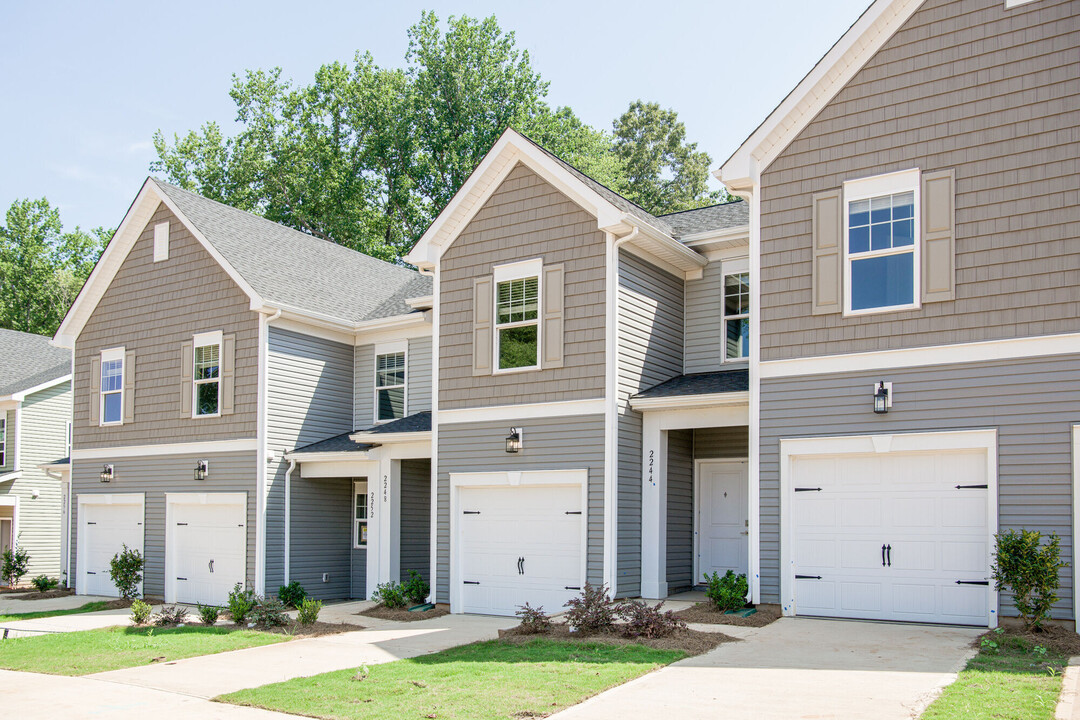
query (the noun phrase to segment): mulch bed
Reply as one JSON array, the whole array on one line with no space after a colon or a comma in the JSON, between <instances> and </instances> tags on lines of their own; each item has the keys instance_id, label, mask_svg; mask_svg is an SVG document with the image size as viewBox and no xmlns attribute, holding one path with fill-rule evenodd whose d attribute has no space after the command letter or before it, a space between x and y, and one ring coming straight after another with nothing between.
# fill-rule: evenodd
<instances>
[{"instance_id":1,"label":"mulch bed","mask_svg":"<svg viewBox=\"0 0 1080 720\"><path fill-rule=\"evenodd\" d=\"M347 623L331 623L318 621L310 625L302 625L295 621L291 621L287 626L262 629L267 632L288 635L298 638L307 638L338 634L348 632L363 630L364 626Z\"/></svg>"},{"instance_id":2,"label":"mulch bed","mask_svg":"<svg viewBox=\"0 0 1080 720\"><path fill-rule=\"evenodd\" d=\"M2 592L5 594L11 593L7 599L16 600L41 600L68 596L75 593L75 589L55 589L44 592L20 588L15 590L6 590Z\"/></svg>"},{"instance_id":3,"label":"mulch bed","mask_svg":"<svg viewBox=\"0 0 1080 720\"><path fill-rule=\"evenodd\" d=\"M738 639L716 632L705 632L688 629L684 630L677 630L669 636L660 638L626 637L616 629L600 633L585 634L581 632L570 632L569 626L564 623L554 623L546 633L534 633L525 631L519 626L505 630L499 630L499 637L502 641L518 644L523 644L535 639L544 639L580 643L598 643L614 645L626 645L635 644L663 650L682 650L690 656L702 654L728 642L738 642Z\"/></svg>"},{"instance_id":4,"label":"mulch bed","mask_svg":"<svg viewBox=\"0 0 1080 720\"><path fill-rule=\"evenodd\" d=\"M449 607L444 604L437 604L435 608L431 610L410 612L407 608L390 609L380 604L374 607L355 614L379 619L406 622L411 622L441 617L449 614Z\"/></svg>"},{"instance_id":5,"label":"mulch bed","mask_svg":"<svg viewBox=\"0 0 1080 720\"><path fill-rule=\"evenodd\" d=\"M675 616L688 623L700 623L739 626L746 627L762 627L773 622L781 617L781 612L778 606L772 605L757 605L757 612L744 618L737 615L727 615L716 609L712 603L701 602L687 609L676 612Z\"/></svg>"},{"instance_id":6,"label":"mulch bed","mask_svg":"<svg viewBox=\"0 0 1080 720\"><path fill-rule=\"evenodd\" d=\"M106 601L103 609L108 610L129 608L133 601L128 599L117 599Z\"/></svg>"},{"instance_id":7,"label":"mulch bed","mask_svg":"<svg viewBox=\"0 0 1080 720\"><path fill-rule=\"evenodd\" d=\"M1058 625L1047 624L1041 632L1031 632L1026 630L1021 626L1003 626L1004 634L1017 637L1034 644L1043 646L1049 650L1071 656L1080 656L1080 634ZM975 639L973 643L974 647L979 647L984 637L994 638L997 631L990 631Z\"/></svg>"}]
</instances>

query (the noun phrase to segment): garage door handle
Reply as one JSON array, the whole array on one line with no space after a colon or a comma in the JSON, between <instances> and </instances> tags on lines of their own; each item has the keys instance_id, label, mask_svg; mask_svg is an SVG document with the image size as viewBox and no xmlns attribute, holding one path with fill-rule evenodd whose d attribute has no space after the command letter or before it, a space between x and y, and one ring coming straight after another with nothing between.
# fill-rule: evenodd
<instances>
[{"instance_id":1,"label":"garage door handle","mask_svg":"<svg viewBox=\"0 0 1080 720\"><path fill-rule=\"evenodd\" d=\"M211 559L208 564L209 568L209 572L212 573L214 572L214 561L215 560Z\"/></svg>"},{"instance_id":2,"label":"garage door handle","mask_svg":"<svg viewBox=\"0 0 1080 720\"><path fill-rule=\"evenodd\" d=\"M813 579L818 580L822 579L822 576L818 576L804 575L796 574L794 579Z\"/></svg>"},{"instance_id":3,"label":"garage door handle","mask_svg":"<svg viewBox=\"0 0 1080 720\"><path fill-rule=\"evenodd\" d=\"M92 574L96 575L96 572L94 571L86 571L86 574Z\"/></svg>"},{"instance_id":4,"label":"garage door handle","mask_svg":"<svg viewBox=\"0 0 1080 720\"><path fill-rule=\"evenodd\" d=\"M87 525L95 525L98 524L94 521L89 521L88 520Z\"/></svg>"},{"instance_id":5,"label":"garage door handle","mask_svg":"<svg viewBox=\"0 0 1080 720\"><path fill-rule=\"evenodd\" d=\"M188 581L186 577L177 577L176 580L184 581Z\"/></svg>"},{"instance_id":6,"label":"garage door handle","mask_svg":"<svg viewBox=\"0 0 1080 720\"><path fill-rule=\"evenodd\" d=\"M881 563L884 568L886 565L886 546L884 543L881 547L882 558L882 562Z\"/></svg>"},{"instance_id":7,"label":"garage door handle","mask_svg":"<svg viewBox=\"0 0 1080 720\"><path fill-rule=\"evenodd\" d=\"M888 566L891 567L891 544L886 546L887 557L888 561Z\"/></svg>"},{"instance_id":8,"label":"garage door handle","mask_svg":"<svg viewBox=\"0 0 1080 720\"><path fill-rule=\"evenodd\" d=\"M477 515L481 514L480 511L463 511L463 514L468 515Z\"/></svg>"},{"instance_id":9,"label":"garage door handle","mask_svg":"<svg viewBox=\"0 0 1080 720\"><path fill-rule=\"evenodd\" d=\"M564 589L569 590L575 590L579 591L581 590L581 586L564 586Z\"/></svg>"},{"instance_id":10,"label":"garage door handle","mask_svg":"<svg viewBox=\"0 0 1080 720\"><path fill-rule=\"evenodd\" d=\"M179 526L186 526L189 524L185 522L177 522L176 525Z\"/></svg>"},{"instance_id":11,"label":"garage door handle","mask_svg":"<svg viewBox=\"0 0 1080 720\"><path fill-rule=\"evenodd\" d=\"M988 586L990 582L983 580L985 581L965 581L960 580L956 581L956 585L977 585Z\"/></svg>"},{"instance_id":12,"label":"garage door handle","mask_svg":"<svg viewBox=\"0 0 1080 720\"><path fill-rule=\"evenodd\" d=\"M568 515L580 515L583 513L580 511L566 511L565 514Z\"/></svg>"}]
</instances>

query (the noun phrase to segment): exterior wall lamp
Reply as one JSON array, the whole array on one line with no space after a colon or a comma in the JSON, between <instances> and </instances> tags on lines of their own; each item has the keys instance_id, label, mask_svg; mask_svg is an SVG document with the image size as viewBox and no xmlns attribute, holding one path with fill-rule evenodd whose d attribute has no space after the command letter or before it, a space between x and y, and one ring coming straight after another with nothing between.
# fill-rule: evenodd
<instances>
[{"instance_id":1,"label":"exterior wall lamp","mask_svg":"<svg viewBox=\"0 0 1080 720\"><path fill-rule=\"evenodd\" d=\"M208 477L208 460L197 460L194 472L194 479L197 481L205 481Z\"/></svg>"},{"instance_id":2,"label":"exterior wall lamp","mask_svg":"<svg viewBox=\"0 0 1080 720\"><path fill-rule=\"evenodd\" d=\"M104 464L103 468L100 474L100 481L103 483L107 483L112 481L115 475L114 464Z\"/></svg>"},{"instance_id":3,"label":"exterior wall lamp","mask_svg":"<svg viewBox=\"0 0 1080 720\"><path fill-rule=\"evenodd\" d=\"M505 440L505 449L507 453L517 453L523 449L523 430L519 427L510 427L510 433Z\"/></svg>"},{"instance_id":4,"label":"exterior wall lamp","mask_svg":"<svg viewBox=\"0 0 1080 720\"><path fill-rule=\"evenodd\" d=\"M879 381L874 390L874 412L877 414L887 414L892 404L892 382Z\"/></svg>"}]
</instances>

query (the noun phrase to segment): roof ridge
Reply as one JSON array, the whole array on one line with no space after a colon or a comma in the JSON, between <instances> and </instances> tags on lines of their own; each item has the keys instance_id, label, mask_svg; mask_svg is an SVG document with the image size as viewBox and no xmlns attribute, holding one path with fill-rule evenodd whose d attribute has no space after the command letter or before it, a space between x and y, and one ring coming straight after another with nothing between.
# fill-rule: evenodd
<instances>
[{"instance_id":1,"label":"roof ridge","mask_svg":"<svg viewBox=\"0 0 1080 720\"><path fill-rule=\"evenodd\" d=\"M730 205L734 205L739 203L746 202L744 198L740 198L721 203L716 203L709 205L677 211L656 216L657 218L662 218L685 213L692 212Z\"/></svg>"}]
</instances>

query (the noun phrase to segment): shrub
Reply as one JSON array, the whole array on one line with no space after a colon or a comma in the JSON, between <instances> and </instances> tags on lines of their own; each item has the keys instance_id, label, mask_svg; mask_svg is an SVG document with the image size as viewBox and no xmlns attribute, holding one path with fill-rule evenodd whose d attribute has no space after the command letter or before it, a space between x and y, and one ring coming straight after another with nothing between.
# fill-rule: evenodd
<instances>
[{"instance_id":1,"label":"shrub","mask_svg":"<svg viewBox=\"0 0 1080 720\"><path fill-rule=\"evenodd\" d=\"M413 570L409 570L409 579L401 585L404 596L414 605L426 603L430 589L429 585L417 571Z\"/></svg>"},{"instance_id":2,"label":"shrub","mask_svg":"<svg viewBox=\"0 0 1080 720\"><path fill-rule=\"evenodd\" d=\"M308 598L300 603L298 610L298 622L302 625L306 626L313 625L318 619L322 606L322 602L312 598Z\"/></svg>"},{"instance_id":3,"label":"shrub","mask_svg":"<svg viewBox=\"0 0 1080 720\"><path fill-rule=\"evenodd\" d=\"M251 609L249 616L252 622L261 627L276 627L288 625L289 620L284 604L276 598L257 597L255 607Z\"/></svg>"},{"instance_id":4,"label":"shrub","mask_svg":"<svg viewBox=\"0 0 1080 720\"><path fill-rule=\"evenodd\" d=\"M55 578L50 578L46 575L42 574L32 579L31 582L34 588L40 592L45 593L58 587L60 583L59 579Z\"/></svg>"},{"instance_id":5,"label":"shrub","mask_svg":"<svg viewBox=\"0 0 1080 720\"><path fill-rule=\"evenodd\" d=\"M298 581L291 581L288 585L284 585L279 588L278 595L279 600L287 607L298 608L303 601L308 597L306 592Z\"/></svg>"},{"instance_id":6,"label":"shrub","mask_svg":"<svg viewBox=\"0 0 1080 720\"><path fill-rule=\"evenodd\" d=\"M995 565L991 568L997 591L1008 589L1013 595L1013 602L1022 617L1025 628L1029 630L1041 629L1042 622L1048 618L1052 606L1058 599L1056 592L1059 586L1059 570L1067 565L1060 560L1060 540L1056 534L1051 534L1047 542L1043 545L1041 532L1020 529L996 534Z\"/></svg>"},{"instance_id":7,"label":"shrub","mask_svg":"<svg viewBox=\"0 0 1080 720\"><path fill-rule=\"evenodd\" d=\"M735 610L744 607L748 590L748 584L746 576L742 574L736 575L732 570L728 570L724 576L720 577L717 572L713 572L711 576L706 573L705 580L707 585L706 596L721 611Z\"/></svg>"},{"instance_id":8,"label":"shrub","mask_svg":"<svg viewBox=\"0 0 1080 720\"><path fill-rule=\"evenodd\" d=\"M30 558L29 553L22 547L16 543L14 546L4 551L2 558L2 566L0 566L0 574L3 580L8 586L12 588L16 587L21 579L26 573Z\"/></svg>"},{"instance_id":9,"label":"shrub","mask_svg":"<svg viewBox=\"0 0 1080 720\"><path fill-rule=\"evenodd\" d=\"M600 632L613 628L616 617L616 605L609 597L608 588L604 585L596 587L586 583L581 595L568 601L564 607L570 608L566 614L567 622L573 627L585 633Z\"/></svg>"},{"instance_id":10,"label":"shrub","mask_svg":"<svg viewBox=\"0 0 1080 720\"><path fill-rule=\"evenodd\" d=\"M132 602L131 609L131 616L132 622L136 625L142 625L148 622L150 618L152 610L151 605L141 600L136 599Z\"/></svg>"},{"instance_id":11,"label":"shrub","mask_svg":"<svg viewBox=\"0 0 1080 720\"><path fill-rule=\"evenodd\" d=\"M121 552L116 554L110 562L110 576L121 597L129 600L138 597L138 587L143 578L142 573L144 566L144 558L138 550L130 549L124 544Z\"/></svg>"},{"instance_id":12,"label":"shrub","mask_svg":"<svg viewBox=\"0 0 1080 720\"><path fill-rule=\"evenodd\" d=\"M161 627L171 626L175 626L186 622L188 614L188 609L179 605L163 606L161 610L154 616L154 624Z\"/></svg>"},{"instance_id":13,"label":"shrub","mask_svg":"<svg viewBox=\"0 0 1080 720\"><path fill-rule=\"evenodd\" d=\"M519 610L515 614L521 619L520 626L522 632L529 634L534 634L545 633L551 628L551 619L544 611L542 606L533 609L527 602L523 605L519 606Z\"/></svg>"},{"instance_id":14,"label":"shrub","mask_svg":"<svg viewBox=\"0 0 1080 720\"><path fill-rule=\"evenodd\" d=\"M619 629L627 637L659 638L669 636L677 630L688 628L686 623L676 617L673 611L661 611L663 601L654 607L642 601L630 600L619 603L618 614L625 622Z\"/></svg>"},{"instance_id":15,"label":"shrub","mask_svg":"<svg viewBox=\"0 0 1080 720\"><path fill-rule=\"evenodd\" d=\"M372 599L380 603L387 608L395 609L405 607L407 603L407 599L404 590L404 586L391 581L390 582L377 585L375 592L372 595Z\"/></svg>"},{"instance_id":16,"label":"shrub","mask_svg":"<svg viewBox=\"0 0 1080 720\"><path fill-rule=\"evenodd\" d=\"M215 625L221 612L221 608L216 606L199 604L198 609L199 615L202 622L207 625Z\"/></svg>"},{"instance_id":17,"label":"shrub","mask_svg":"<svg viewBox=\"0 0 1080 720\"><path fill-rule=\"evenodd\" d=\"M256 597L252 590L243 588L241 584L237 583L229 594L227 604L230 616L235 624L243 624L256 605Z\"/></svg>"}]
</instances>

